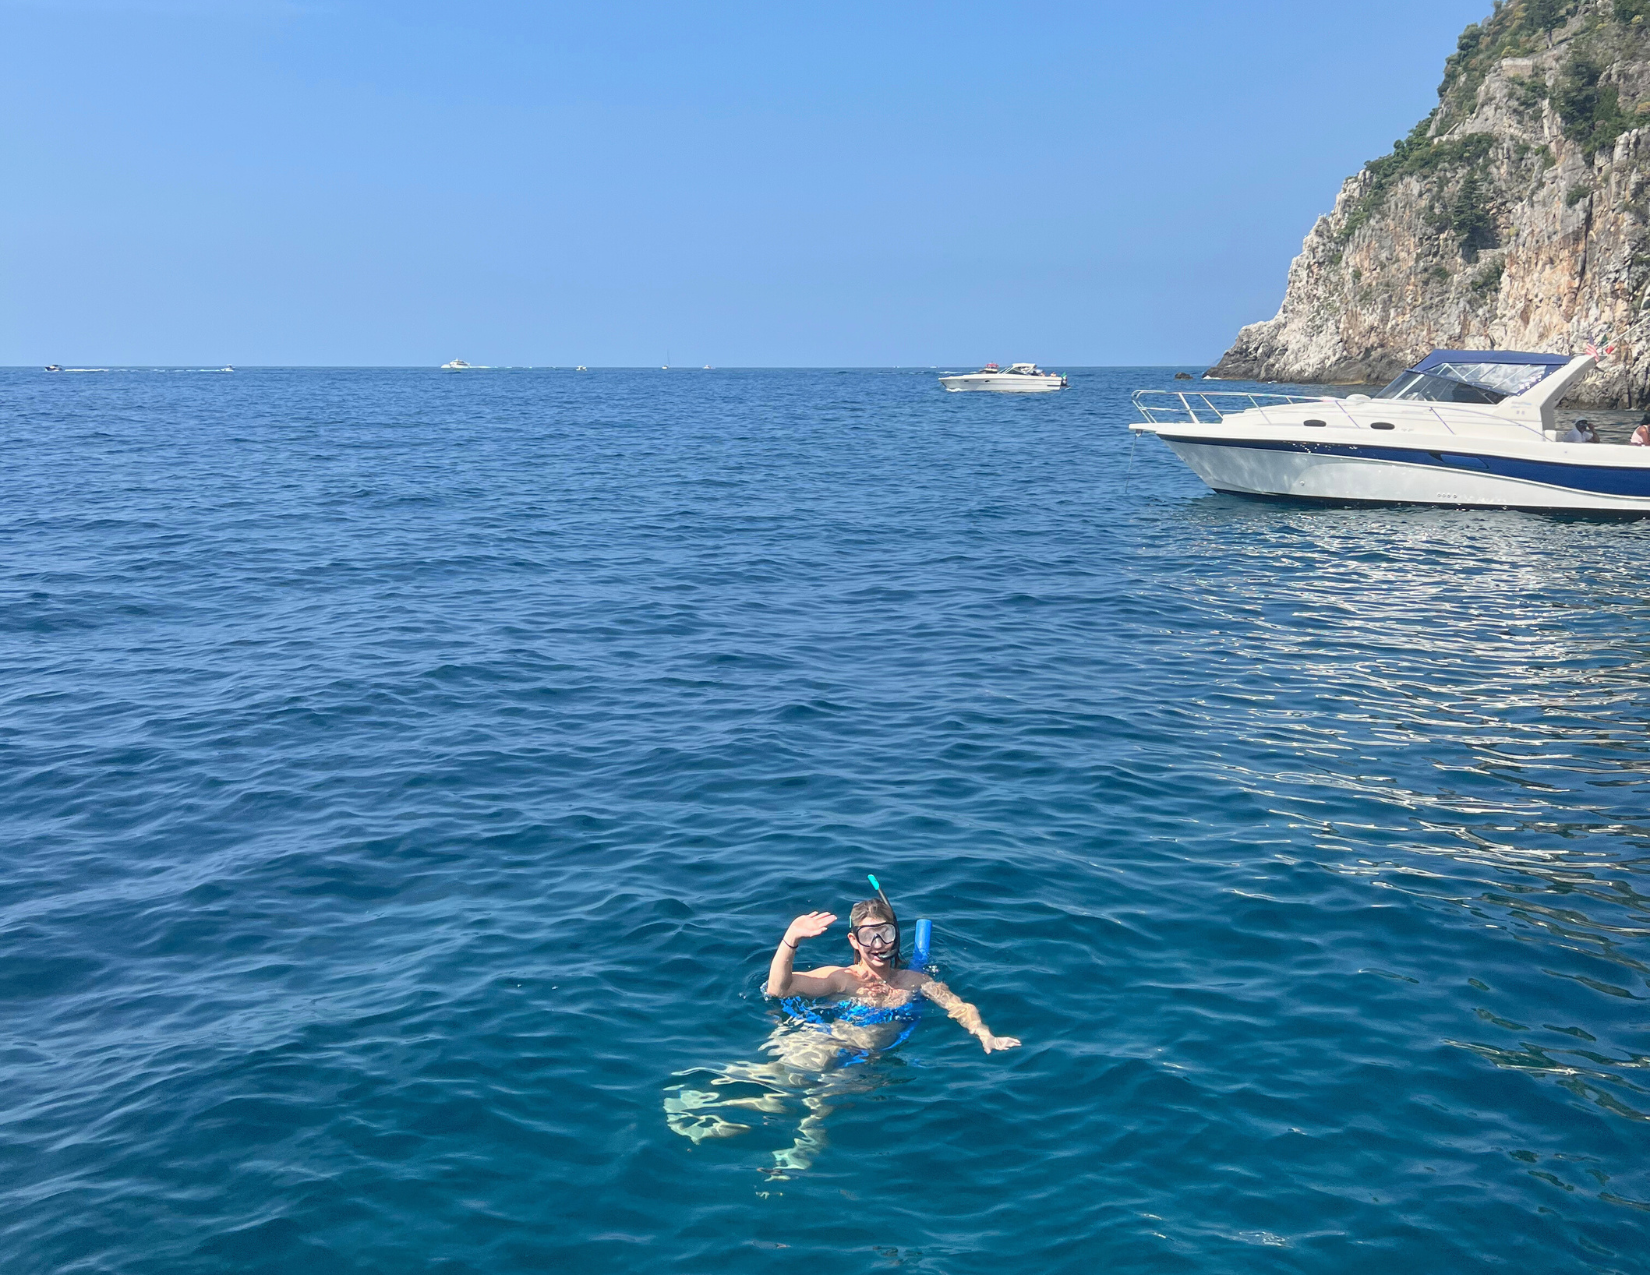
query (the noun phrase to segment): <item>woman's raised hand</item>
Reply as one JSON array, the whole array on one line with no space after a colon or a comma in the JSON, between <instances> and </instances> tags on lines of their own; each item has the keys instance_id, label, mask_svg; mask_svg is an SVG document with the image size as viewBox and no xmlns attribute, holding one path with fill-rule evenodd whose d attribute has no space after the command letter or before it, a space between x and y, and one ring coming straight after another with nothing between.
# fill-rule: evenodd
<instances>
[{"instance_id":1,"label":"woman's raised hand","mask_svg":"<svg viewBox=\"0 0 1650 1275\"><path fill-rule=\"evenodd\" d=\"M837 920L836 916L828 912L815 911L796 917L786 931L785 940L794 944L804 939L818 936Z\"/></svg>"}]
</instances>

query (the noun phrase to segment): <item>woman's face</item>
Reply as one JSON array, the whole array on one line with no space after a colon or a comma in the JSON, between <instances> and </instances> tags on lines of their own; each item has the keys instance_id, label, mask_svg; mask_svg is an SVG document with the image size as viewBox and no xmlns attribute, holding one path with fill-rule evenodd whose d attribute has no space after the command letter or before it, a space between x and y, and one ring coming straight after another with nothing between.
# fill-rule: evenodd
<instances>
[{"instance_id":1,"label":"woman's face","mask_svg":"<svg viewBox=\"0 0 1650 1275\"><path fill-rule=\"evenodd\" d=\"M898 928L893 922L869 920L850 931L849 939L857 954L872 968L881 968L891 965L898 952Z\"/></svg>"}]
</instances>

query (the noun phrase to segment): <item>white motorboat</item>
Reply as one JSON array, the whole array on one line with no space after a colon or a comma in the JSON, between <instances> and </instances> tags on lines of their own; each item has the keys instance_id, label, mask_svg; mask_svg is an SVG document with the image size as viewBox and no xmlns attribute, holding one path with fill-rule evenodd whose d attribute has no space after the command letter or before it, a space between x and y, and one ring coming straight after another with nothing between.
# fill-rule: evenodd
<instances>
[{"instance_id":1,"label":"white motorboat","mask_svg":"<svg viewBox=\"0 0 1650 1275\"><path fill-rule=\"evenodd\" d=\"M1034 363L1014 363L1005 371L993 362L974 373L942 375L939 380L948 392L971 391L1011 392L1015 393L1044 392L1065 388L1068 382L1064 376L1039 370Z\"/></svg>"},{"instance_id":2,"label":"white motorboat","mask_svg":"<svg viewBox=\"0 0 1650 1275\"><path fill-rule=\"evenodd\" d=\"M1597 365L1597 358L1500 351L1436 350L1374 396L1314 397L1226 392L1136 391L1133 402L1145 420L1129 425L1133 432L1157 434L1213 491L1342 504L1413 504L1612 513L1650 512L1650 448L1567 441L1554 410L1573 384Z\"/></svg>"},{"instance_id":3,"label":"white motorboat","mask_svg":"<svg viewBox=\"0 0 1650 1275\"><path fill-rule=\"evenodd\" d=\"M481 365L472 365L460 359L456 359L442 365L440 370L484 370Z\"/></svg>"}]
</instances>

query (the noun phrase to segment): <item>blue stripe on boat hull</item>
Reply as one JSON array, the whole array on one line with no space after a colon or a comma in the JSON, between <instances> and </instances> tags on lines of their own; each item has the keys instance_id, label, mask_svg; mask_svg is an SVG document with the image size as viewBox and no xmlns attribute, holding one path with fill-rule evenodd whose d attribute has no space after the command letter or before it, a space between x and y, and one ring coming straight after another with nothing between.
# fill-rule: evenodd
<instances>
[{"instance_id":1,"label":"blue stripe on boat hull","mask_svg":"<svg viewBox=\"0 0 1650 1275\"><path fill-rule=\"evenodd\" d=\"M1363 499L1341 496L1318 496L1260 492L1213 487L1215 493L1245 499L1287 505L1308 505L1329 508L1399 508L1438 507L1462 510L1476 509L1533 513L1564 519L1595 520L1641 520L1650 518L1650 510L1633 508L1580 508L1557 506L1550 504L1521 504L1509 501L1489 503L1388 498L1380 499Z\"/></svg>"},{"instance_id":2,"label":"blue stripe on boat hull","mask_svg":"<svg viewBox=\"0 0 1650 1275\"><path fill-rule=\"evenodd\" d=\"M1159 434L1166 441L1194 445L1297 452L1318 455L1434 467L1448 470L1485 473L1498 477L1537 483L1570 491L1635 498L1650 499L1650 465L1632 468L1525 460L1521 458L1408 448L1275 440L1232 440Z\"/></svg>"}]
</instances>

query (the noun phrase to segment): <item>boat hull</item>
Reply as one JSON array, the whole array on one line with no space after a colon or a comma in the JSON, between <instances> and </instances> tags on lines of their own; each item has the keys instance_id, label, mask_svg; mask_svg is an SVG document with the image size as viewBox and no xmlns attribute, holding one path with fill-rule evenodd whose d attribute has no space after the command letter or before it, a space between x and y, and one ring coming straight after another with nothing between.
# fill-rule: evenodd
<instances>
[{"instance_id":1,"label":"boat hull","mask_svg":"<svg viewBox=\"0 0 1650 1275\"><path fill-rule=\"evenodd\" d=\"M1065 378L1054 376L1035 376L1002 374L996 375L971 374L959 376L941 377L940 382L948 392L975 391L1006 393L1036 393L1054 391L1065 387Z\"/></svg>"},{"instance_id":2,"label":"boat hull","mask_svg":"<svg viewBox=\"0 0 1650 1275\"><path fill-rule=\"evenodd\" d=\"M1565 447L1566 458L1537 459L1481 447L1463 450L1464 439L1438 440L1434 447L1299 442L1271 439L1180 436L1159 429L1159 436L1211 489L1226 493L1340 503L1405 504L1613 513L1650 513L1650 455L1630 458L1636 463L1588 464L1572 456L1597 447Z\"/></svg>"}]
</instances>

